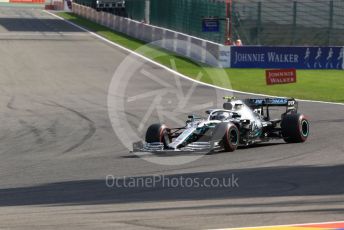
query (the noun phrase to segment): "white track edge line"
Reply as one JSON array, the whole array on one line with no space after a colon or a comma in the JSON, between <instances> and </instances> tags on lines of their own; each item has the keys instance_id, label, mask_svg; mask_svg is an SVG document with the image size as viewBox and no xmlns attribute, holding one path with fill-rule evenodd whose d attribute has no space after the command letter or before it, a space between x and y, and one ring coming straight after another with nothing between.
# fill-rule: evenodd
<instances>
[{"instance_id":1,"label":"white track edge line","mask_svg":"<svg viewBox=\"0 0 344 230\"><path fill-rule=\"evenodd\" d=\"M217 89L235 93L242 94L259 96L264 97L280 97L278 96L269 95L265 94L253 93L229 89L199 81L198 81L169 68L168 67L163 65L136 52L109 40L96 33L74 23L59 16L46 10L42 11L45 12L59 19L64 21L69 24L86 32L98 38L99 39L119 48L135 55L136 56L141 58L168 71L178 76L193 82L210 87L216 88ZM295 99L303 102L318 103L336 105L344 106L344 103L333 102L319 101L315 100Z\"/></svg>"},{"instance_id":2,"label":"white track edge line","mask_svg":"<svg viewBox=\"0 0 344 230\"><path fill-rule=\"evenodd\" d=\"M298 224L274 225L260 226L252 227L248 227L232 228L228 228L212 229L213 230L237 230L252 229L266 228L279 227L300 227L308 225L313 225L330 224L343 223L344 221L334 221L330 222L316 222L306 223Z\"/></svg>"}]
</instances>

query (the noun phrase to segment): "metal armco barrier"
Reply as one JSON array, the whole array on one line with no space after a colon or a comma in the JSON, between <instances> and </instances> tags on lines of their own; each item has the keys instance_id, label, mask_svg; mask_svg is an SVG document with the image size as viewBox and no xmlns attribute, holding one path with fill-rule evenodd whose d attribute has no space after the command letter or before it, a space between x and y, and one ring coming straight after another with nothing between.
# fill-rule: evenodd
<instances>
[{"instance_id":1,"label":"metal armco barrier","mask_svg":"<svg viewBox=\"0 0 344 230\"><path fill-rule=\"evenodd\" d=\"M73 3L72 11L76 14L114 30L125 34L129 36L149 43L159 41L157 44L164 48L183 56L187 57L197 62L205 63L216 67L219 63L217 62L220 49L223 45L219 44L181 33L163 28L150 25L137 21L103 12L99 12L89 7ZM191 47L195 47L196 45L205 49L202 53L194 52ZM177 42L170 42L176 39L183 41L181 45L175 43Z\"/></svg>"}]
</instances>

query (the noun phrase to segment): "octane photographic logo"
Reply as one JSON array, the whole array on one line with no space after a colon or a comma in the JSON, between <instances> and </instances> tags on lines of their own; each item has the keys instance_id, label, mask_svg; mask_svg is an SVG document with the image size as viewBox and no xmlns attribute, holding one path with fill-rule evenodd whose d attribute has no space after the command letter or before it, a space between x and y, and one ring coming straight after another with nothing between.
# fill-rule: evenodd
<instances>
[{"instance_id":1,"label":"octane photographic logo","mask_svg":"<svg viewBox=\"0 0 344 230\"><path fill-rule=\"evenodd\" d=\"M231 87L230 82L226 71L220 68L214 68L202 66L183 58L178 60L169 54L160 50L156 47L169 47L179 51L183 50L190 55L200 55L197 57L206 57L208 61L215 62L216 60L210 53L200 46L181 40L172 40L160 40L143 46L128 55L116 69L109 87L108 94L108 111L112 126L114 131L121 142L129 151L133 151L133 143L144 141L147 128L152 124L158 123L167 125L169 128L184 127L188 116L192 114L202 117L206 117L205 110L213 108L222 108L223 102L223 96L231 96L230 92L201 84L200 81L205 81L210 84ZM199 153L184 153L172 152L155 154L142 152L133 152L138 156L150 162L163 165L179 165L189 163L198 159L205 154ZM170 67L173 71L168 71L153 63L146 59L137 56L137 54L143 55L160 62ZM193 76L195 81L188 80L176 73L179 71L184 71ZM197 66L197 68L189 68L193 66Z\"/></svg>"}]
</instances>

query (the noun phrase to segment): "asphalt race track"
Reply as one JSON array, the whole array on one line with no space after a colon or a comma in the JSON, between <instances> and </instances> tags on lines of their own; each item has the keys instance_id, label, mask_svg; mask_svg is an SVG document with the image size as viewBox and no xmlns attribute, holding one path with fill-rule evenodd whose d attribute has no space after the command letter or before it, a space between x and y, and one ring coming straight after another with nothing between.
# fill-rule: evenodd
<instances>
[{"instance_id":1,"label":"asphalt race track","mask_svg":"<svg viewBox=\"0 0 344 230\"><path fill-rule=\"evenodd\" d=\"M154 157L164 158L164 156L147 156L140 158L131 153L118 138L111 125L107 104L108 90L115 71L128 53L105 42L38 9L0 8L0 103L1 107L0 128L0 228L20 229L188 229L234 227L344 220L344 106L306 102L300 103L300 110L309 116L311 123L311 136L305 144L285 144L281 141L255 147L240 149L233 153L221 153L202 156L197 160L186 164L169 166L150 162L149 158ZM192 178L225 178L234 175L238 178L239 187L232 188L216 187L164 187L160 184L154 187L144 188L107 187L105 181L107 175L118 177L146 178L152 175L163 175L167 178L187 177ZM156 82L150 82L147 76L161 76L164 85L175 85L177 81L184 92L193 87L193 82L179 78L159 67L136 58L135 62L142 66L134 76L124 96L111 91L113 97L131 99L135 93L151 92L162 87ZM124 113L129 124L134 127L138 125L151 104L152 98L147 97L132 104L127 100ZM198 85L188 100L189 105L200 105L215 97L213 88ZM166 95L170 99L164 105L173 104L176 96ZM158 115L152 113L147 122L157 120ZM182 111L177 117L187 118ZM170 156L182 159L186 156ZM242 98L247 95L235 95Z\"/></svg>"}]
</instances>

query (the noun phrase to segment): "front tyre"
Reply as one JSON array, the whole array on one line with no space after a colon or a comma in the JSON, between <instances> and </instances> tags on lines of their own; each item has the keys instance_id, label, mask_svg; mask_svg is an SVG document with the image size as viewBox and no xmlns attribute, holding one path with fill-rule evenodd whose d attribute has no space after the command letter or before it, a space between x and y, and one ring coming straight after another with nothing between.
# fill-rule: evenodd
<instances>
[{"instance_id":1,"label":"front tyre","mask_svg":"<svg viewBox=\"0 0 344 230\"><path fill-rule=\"evenodd\" d=\"M302 114L288 114L283 117L283 118L281 122L282 136L286 143L298 143L305 142L307 139L309 135L309 122L307 118Z\"/></svg>"},{"instance_id":2,"label":"front tyre","mask_svg":"<svg viewBox=\"0 0 344 230\"><path fill-rule=\"evenodd\" d=\"M214 139L221 140L220 142L222 143L223 147L226 152L234 152L237 148L239 144L240 133L237 127L234 123L230 122L226 123L221 123L216 126L214 131L213 138Z\"/></svg>"},{"instance_id":3,"label":"front tyre","mask_svg":"<svg viewBox=\"0 0 344 230\"><path fill-rule=\"evenodd\" d=\"M147 130L145 140L148 143L157 143L155 142L163 143L165 148L167 147L170 142L169 134L169 130L167 126L163 124L152 124Z\"/></svg>"}]
</instances>

